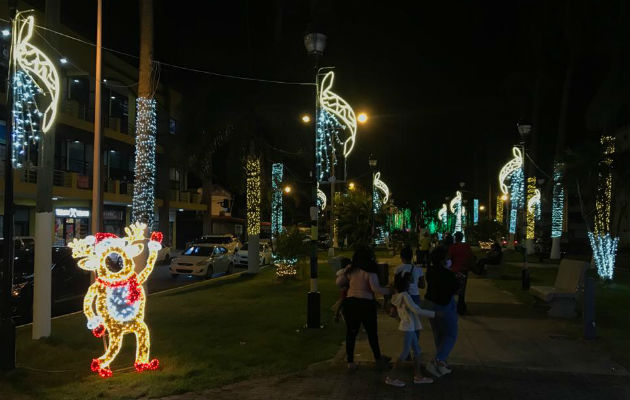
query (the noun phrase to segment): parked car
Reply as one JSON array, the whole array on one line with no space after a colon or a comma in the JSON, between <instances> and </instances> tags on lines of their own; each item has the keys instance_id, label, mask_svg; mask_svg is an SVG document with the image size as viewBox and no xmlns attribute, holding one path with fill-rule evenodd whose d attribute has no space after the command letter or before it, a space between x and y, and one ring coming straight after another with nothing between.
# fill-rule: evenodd
<instances>
[{"instance_id":1,"label":"parked car","mask_svg":"<svg viewBox=\"0 0 630 400\"><path fill-rule=\"evenodd\" d=\"M156 261L157 264L169 264L171 259L170 252L171 254L171 248L167 246L164 246L159 250Z\"/></svg>"},{"instance_id":2,"label":"parked car","mask_svg":"<svg viewBox=\"0 0 630 400\"><path fill-rule=\"evenodd\" d=\"M186 249L181 255L172 259L169 268L171 275L175 279L179 274L199 276L209 278L216 274L222 273L225 274L232 274L234 266L233 261L233 255L226 246L203 243L198 244L194 244Z\"/></svg>"},{"instance_id":3,"label":"parked car","mask_svg":"<svg viewBox=\"0 0 630 400\"><path fill-rule=\"evenodd\" d=\"M270 264L273 260L272 250L270 245L266 243L260 243L259 247L260 265L266 265ZM242 267L248 267L248 243L245 243L236 253L234 256L234 265Z\"/></svg>"},{"instance_id":4,"label":"parked car","mask_svg":"<svg viewBox=\"0 0 630 400\"><path fill-rule=\"evenodd\" d=\"M225 248L232 254L241 247L240 241L234 236L230 234L213 234L211 235L206 235L202 236L191 243L188 247L192 245L199 244L210 244L219 245Z\"/></svg>"},{"instance_id":5,"label":"parked car","mask_svg":"<svg viewBox=\"0 0 630 400\"><path fill-rule=\"evenodd\" d=\"M52 276L51 311L53 316L75 311L80 309L85 294L90 284L90 272L81 269L77 266L76 261L72 256L72 250L67 247L53 247L51 271ZM17 255L17 251L14 266L14 276L12 293L13 313L17 323L29 323L32 319L34 277L33 273L34 269L33 259L26 254Z\"/></svg>"}]
</instances>

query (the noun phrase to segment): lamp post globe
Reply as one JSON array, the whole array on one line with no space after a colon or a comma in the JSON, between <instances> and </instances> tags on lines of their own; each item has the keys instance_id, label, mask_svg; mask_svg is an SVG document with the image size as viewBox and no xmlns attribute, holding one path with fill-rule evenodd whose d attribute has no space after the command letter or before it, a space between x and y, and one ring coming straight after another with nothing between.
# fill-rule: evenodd
<instances>
[{"instance_id":1,"label":"lamp post globe","mask_svg":"<svg viewBox=\"0 0 630 400\"><path fill-rule=\"evenodd\" d=\"M309 32L304 37L304 43L306 50L309 55L317 56L318 57L322 55L326 47L327 36L325 34L316 32Z\"/></svg>"}]
</instances>

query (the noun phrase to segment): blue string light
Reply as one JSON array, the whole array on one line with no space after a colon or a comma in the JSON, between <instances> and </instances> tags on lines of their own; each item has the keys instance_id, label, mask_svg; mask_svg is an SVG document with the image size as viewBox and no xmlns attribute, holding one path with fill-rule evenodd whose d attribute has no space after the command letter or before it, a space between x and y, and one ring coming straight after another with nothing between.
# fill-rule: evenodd
<instances>
[{"instance_id":1,"label":"blue string light","mask_svg":"<svg viewBox=\"0 0 630 400\"><path fill-rule=\"evenodd\" d=\"M319 113L317 124L316 147L316 152L317 176L319 181L327 180L330 174L332 163L332 156L335 151L335 144L343 144L339 138L338 133L346 127L339 123L336 117L322 108Z\"/></svg>"},{"instance_id":2,"label":"blue string light","mask_svg":"<svg viewBox=\"0 0 630 400\"><path fill-rule=\"evenodd\" d=\"M271 225L271 231L272 237L277 237L278 234L282 232L283 216L283 200L282 193L283 171L283 163L274 163L272 166L272 202Z\"/></svg>"},{"instance_id":3,"label":"blue string light","mask_svg":"<svg viewBox=\"0 0 630 400\"><path fill-rule=\"evenodd\" d=\"M43 114L38 109L35 99L36 94L41 94L42 90L35 84L30 76L22 71L17 71L14 76L13 87L13 93L14 99L12 111L13 117L13 128L11 133L13 142L12 153L12 162L13 168L22 168L29 148L29 144L36 145L40 139L40 133L41 131L39 123Z\"/></svg>"},{"instance_id":4,"label":"blue string light","mask_svg":"<svg viewBox=\"0 0 630 400\"><path fill-rule=\"evenodd\" d=\"M599 276L605 279L612 279L614 274L614 269L616 253L619 240L618 236L614 238L608 233L604 234L595 234L591 232L588 232L589 239L593 252L593 257Z\"/></svg>"},{"instance_id":5,"label":"blue string light","mask_svg":"<svg viewBox=\"0 0 630 400\"><path fill-rule=\"evenodd\" d=\"M509 234L515 234L516 230L517 219L517 215L518 209L522 208L524 203L524 194L525 190L524 185L524 174L522 168L518 168L511 174L510 193L511 208L510 215L510 219Z\"/></svg>"}]
</instances>

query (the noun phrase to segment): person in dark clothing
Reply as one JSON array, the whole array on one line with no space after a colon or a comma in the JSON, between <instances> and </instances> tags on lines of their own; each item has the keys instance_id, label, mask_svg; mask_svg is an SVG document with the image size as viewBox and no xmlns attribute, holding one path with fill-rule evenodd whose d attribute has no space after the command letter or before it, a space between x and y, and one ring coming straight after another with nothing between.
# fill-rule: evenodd
<instances>
[{"instance_id":1,"label":"person in dark clothing","mask_svg":"<svg viewBox=\"0 0 630 400\"><path fill-rule=\"evenodd\" d=\"M465 300L468 272L468 268L471 261L474 261L474 257L470 245L463 242L464 236L462 232L456 232L454 235L455 243L449 247L448 251L447 258L451 260L451 270L453 271L460 282L460 289L458 295L457 310L460 315L466 314L467 310Z\"/></svg>"},{"instance_id":2,"label":"person in dark clothing","mask_svg":"<svg viewBox=\"0 0 630 400\"><path fill-rule=\"evenodd\" d=\"M433 375L437 377L450 373L452 369L447 365L447 360L456 342L458 329L457 322L458 317L454 297L459 288L459 283L454 273L446 267L446 252L444 248L438 247L432 253L432 262L426 273L427 285L427 291L425 297L425 308L441 313L441 318L431 319L430 322L432 327L436 349L436 359L426 365L426 369Z\"/></svg>"},{"instance_id":3,"label":"person in dark clothing","mask_svg":"<svg viewBox=\"0 0 630 400\"><path fill-rule=\"evenodd\" d=\"M485 275L485 265L500 265L502 260L502 249L499 243L496 241L492 244L491 248L486 255L486 257L480 259L477 263L477 269L475 272L480 275Z\"/></svg>"},{"instance_id":4,"label":"person in dark clothing","mask_svg":"<svg viewBox=\"0 0 630 400\"><path fill-rule=\"evenodd\" d=\"M352 263L348 266L337 276L336 283L340 288L347 287L347 297L344 301L342 311L346 326L346 349L348 368L352 370L357 369L354 360L354 352L356 337L362 324L365 329L377 365L384 366L392 359L381 354L378 340L377 327L377 307L374 294L389 295L391 290L380 286L377 274L377 267L373 252L366 246L356 249L352 259Z\"/></svg>"}]
</instances>

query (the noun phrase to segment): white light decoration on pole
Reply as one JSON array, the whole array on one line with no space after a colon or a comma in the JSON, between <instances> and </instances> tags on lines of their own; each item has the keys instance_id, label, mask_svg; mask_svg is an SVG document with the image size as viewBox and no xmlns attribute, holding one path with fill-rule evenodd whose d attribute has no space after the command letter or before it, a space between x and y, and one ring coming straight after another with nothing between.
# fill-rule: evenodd
<instances>
[{"instance_id":1,"label":"white light decoration on pole","mask_svg":"<svg viewBox=\"0 0 630 400\"><path fill-rule=\"evenodd\" d=\"M247 215L247 230L248 236L257 236L260 232L260 212L261 196L260 173L260 160L256 157L248 157L246 161L245 171L246 173L246 193Z\"/></svg>"},{"instance_id":2,"label":"white light decoration on pole","mask_svg":"<svg viewBox=\"0 0 630 400\"><path fill-rule=\"evenodd\" d=\"M341 142L338 136L339 131L343 130L344 126L339 123L336 117L322 108L319 113L317 121L316 150L315 149L318 182L329 178L333 164L336 164L335 149L335 144Z\"/></svg>"},{"instance_id":3,"label":"white light decoration on pole","mask_svg":"<svg viewBox=\"0 0 630 400\"><path fill-rule=\"evenodd\" d=\"M390 196L390 192L388 186L380 179L381 173L377 172L374 176L373 182L373 186L375 190L375 195L378 201L379 206L374 208L377 210L381 208L380 207L388 202ZM380 191L382 193L382 197L377 195L377 191Z\"/></svg>"},{"instance_id":4,"label":"white light decoration on pole","mask_svg":"<svg viewBox=\"0 0 630 400\"><path fill-rule=\"evenodd\" d=\"M479 199L475 198L473 200L473 224L476 225L478 224L479 218Z\"/></svg>"},{"instance_id":5,"label":"white light decoration on pole","mask_svg":"<svg viewBox=\"0 0 630 400\"><path fill-rule=\"evenodd\" d=\"M515 171L522 169L523 165L523 157L522 152L520 148L515 145L512 149L512 153L514 157L504 165L500 171L499 176L499 183L502 194L508 194L508 188L506 184L506 180L510 178Z\"/></svg>"},{"instance_id":6,"label":"white light decoration on pole","mask_svg":"<svg viewBox=\"0 0 630 400\"><path fill-rule=\"evenodd\" d=\"M455 227L454 232L462 232L462 195L461 191L456 191L456 196L451 200L450 205L450 210L455 216Z\"/></svg>"},{"instance_id":7,"label":"white light decoration on pole","mask_svg":"<svg viewBox=\"0 0 630 400\"><path fill-rule=\"evenodd\" d=\"M447 223L448 214L448 210L447 205L443 203L442 206L442 208L438 210L437 217L438 215L438 220L442 223L444 228L446 227Z\"/></svg>"},{"instance_id":8,"label":"white light decoration on pole","mask_svg":"<svg viewBox=\"0 0 630 400\"><path fill-rule=\"evenodd\" d=\"M282 188L283 176L283 163L274 163L272 166L272 199L271 222L271 229L272 239L282 232L283 216L283 192Z\"/></svg>"},{"instance_id":9,"label":"white light decoration on pole","mask_svg":"<svg viewBox=\"0 0 630 400\"><path fill-rule=\"evenodd\" d=\"M33 81L30 76L22 71L17 71L13 80L13 101L12 114L13 118L12 141L12 162L13 168L22 168L26 156L29 148L30 144L36 145L40 139L40 134L39 121L42 115L39 111L35 99L36 93L41 93L40 89Z\"/></svg>"},{"instance_id":10,"label":"white light decoration on pole","mask_svg":"<svg viewBox=\"0 0 630 400\"><path fill-rule=\"evenodd\" d=\"M22 17L20 12L16 17L14 24L14 32L19 33L13 37L13 48L14 60L18 67L32 78L37 77L41 83L39 86L42 95L50 97L50 102L42 114L42 123L41 130L45 133L50 129L56 117L60 88L60 82L58 73L49 57L48 57L38 48L30 43L35 25L33 16ZM41 88L44 86L45 90Z\"/></svg>"},{"instance_id":11,"label":"white light decoration on pole","mask_svg":"<svg viewBox=\"0 0 630 400\"><path fill-rule=\"evenodd\" d=\"M349 137L343 143L343 156L347 158L352 151L355 144L357 131L357 120L354 112L351 106L346 101L331 90L334 80L334 71L329 71L324 77L321 83L321 89L319 95L319 102L321 107L327 112L335 116L341 124L345 126L349 131Z\"/></svg>"},{"instance_id":12,"label":"white light decoration on pole","mask_svg":"<svg viewBox=\"0 0 630 400\"><path fill-rule=\"evenodd\" d=\"M318 206L320 209L320 211L322 211L326 208L327 202L327 197L325 193L320 189L319 188L319 184L318 182L317 190L317 194Z\"/></svg>"},{"instance_id":13,"label":"white light decoration on pole","mask_svg":"<svg viewBox=\"0 0 630 400\"><path fill-rule=\"evenodd\" d=\"M156 164L155 160L156 140L156 100L151 98L138 97L136 104L137 109L136 124L135 171L134 186L134 191L132 203L132 222L140 222L146 224L151 230L154 220L155 194L155 184Z\"/></svg>"},{"instance_id":14,"label":"white light decoration on pole","mask_svg":"<svg viewBox=\"0 0 630 400\"><path fill-rule=\"evenodd\" d=\"M564 188L562 181L563 177L563 172L564 164L556 162L554 166L553 179L553 188L552 211L552 217L551 238L560 238L563 232L564 206L565 199Z\"/></svg>"},{"instance_id":15,"label":"white light decoration on pole","mask_svg":"<svg viewBox=\"0 0 630 400\"><path fill-rule=\"evenodd\" d=\"M514 171L511 176L510 191L510 201L511 205L509 227L509 234L515 234L516 230L518 211L524 203L524 190L525 192L524 183L524 174L522 168L521 168Z\"/></svg>"},{"instance_id":16,"label":"white light decoration on pole","mask_svg":"<svg viewBox=\"0 0 630 400\"><path fill-rule=\"evenodd\" d=\"M617 237L611 237L610 233L602 234L595 234L592 232L588 232L589 239L593 252L593 257L599 276L604 279L612 279L614 275L614 270L616 254L619 238Z\"/></svg>"}]
</instances>

